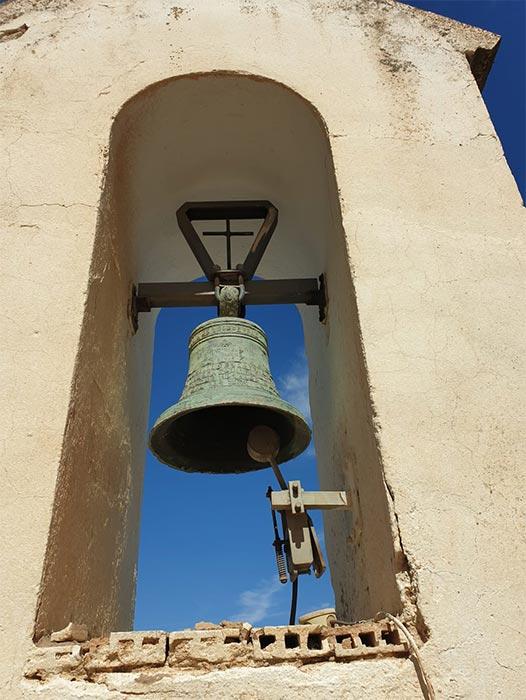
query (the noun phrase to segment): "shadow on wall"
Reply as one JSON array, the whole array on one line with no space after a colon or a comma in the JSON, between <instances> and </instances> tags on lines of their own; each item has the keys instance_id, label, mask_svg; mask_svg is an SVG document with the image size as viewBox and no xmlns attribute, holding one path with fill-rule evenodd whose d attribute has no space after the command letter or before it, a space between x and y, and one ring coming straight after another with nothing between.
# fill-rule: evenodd
<instances>
[{"instance_id":1,"label":"shadow on wall","mask_svg":"<svg viewBox=\"0 0 526 700\"><path fill-rule=\"evenodd\" d=\"M353 514L332 513L326 519L326 543L339 616L352 620L371 617L380 609L397 612L401 604L395 576L406 564L395 557L382 469L374 432L368 385L350 269L329 142L321 117L309 103L286 86L258 77L217 72L175 78L149 86L122 107L111 130L108 167L101 201L86 303L36 621L35 637L64 626L71 620L88 624L91 636L132 626L140 498L142 485L151 369L154 318L142 317L136 336L127 317L131 285L139 281L190 281L200 272L175 223L175 211L184 201L215 199L269 199L279 208L279 226L257 272L267 278L326 275L329 300L327 324L319 324L314 308L302 311L310 373L311 403L321 488L343 488L353 491Z\"/></svg>"}]
</instances>

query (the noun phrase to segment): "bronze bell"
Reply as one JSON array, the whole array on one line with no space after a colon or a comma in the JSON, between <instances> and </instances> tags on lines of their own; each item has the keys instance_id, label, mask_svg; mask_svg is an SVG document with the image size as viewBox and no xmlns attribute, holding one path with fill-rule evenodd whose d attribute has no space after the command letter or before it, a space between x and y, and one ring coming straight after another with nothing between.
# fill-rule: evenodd
<instances>
[{"instance_id":1,"label":"bronze bell","mask_svg":"<svg viewBox=\"0 0 526 700\"><path fill-rule=\"evenodd\" d=\"M267 339L263 330L256 324L245 319L230 317L220 317L208 321L195 328L189 340L189 371L180 400L161 414L151 431L149 442L151 450L162 463L187 472L236 473L258 470L269 466L252 459L247 450L247 438L253 427L264 424L276 431L281 445L275 460L279 463L292 459L303 452L310 442L310 429L301 413L294 407L280 398L269 370Z\"/></svg>"}]
</instances>

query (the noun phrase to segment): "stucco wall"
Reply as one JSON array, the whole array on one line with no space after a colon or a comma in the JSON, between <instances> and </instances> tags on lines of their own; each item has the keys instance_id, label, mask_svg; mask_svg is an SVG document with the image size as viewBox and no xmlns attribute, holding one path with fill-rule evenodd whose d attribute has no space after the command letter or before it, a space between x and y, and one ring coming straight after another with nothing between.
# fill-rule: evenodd
<instances>
[{"instance_id":1,"label":"stucco wall","mask_svg":"<svg viewBox=\"0 0 526 700\"><path fill-rule=\"evenodd\" d=\"M361 345L369 376L364 389L373 400L375 436L390 497L394 544L430 635L421 653L437 689L446 697L518 696L524 683L522 636L525 550L516 528L524 514L520 419L524 414L524 334L519 320L524 306L521 264L524 217L522 203L463 52L482 46L491 52L497 40L491 35L436 19L392 2L306 3L222 2L102 4L81 0L77 2L9 2L0 11L1 29L27 24L28 29L0 42L2 95L0 160L5 183L1 193L3 331L1 432L4 438L2 505L0 671L7 696L21 695L21 670L31 645L38 597L71 398L85 306L112 119L130 97L158 81L189 73L219 70L246 72L281 82L313 104L327 125L352 276L343 275L330 296L354 293ZM337 697L352 697L353 680L370 673L376 697L398 690L394 662L350 664L330 678ZM231 697L243 697L235 672L218 679L224 690L231 681ZM115 270L109 282L123 295L127 271ZM244 689L260 683L261 671L246 671ZM202 694L213 680L198 679L187 693ZM275 670L272 683L290 685L292 675ZM324 688L328 671L312 671ZM325 381L322 374L313 378L313 392ZM90 445L79 435L79 447L89 453ZM346 261L342 249L333 270ZM105 351L87 344L88 353Z\"/></svg>"}]
</instances>

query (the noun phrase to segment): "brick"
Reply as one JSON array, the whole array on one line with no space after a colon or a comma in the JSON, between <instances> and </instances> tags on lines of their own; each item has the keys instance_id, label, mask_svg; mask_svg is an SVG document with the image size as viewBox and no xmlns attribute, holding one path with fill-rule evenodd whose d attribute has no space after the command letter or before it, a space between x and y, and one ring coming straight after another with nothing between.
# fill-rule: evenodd
<instances>
[{"instance_id":1,"label":"brick","mask_svg":"<svg viewBox=\"0 0 526 700\"><path fill-rule=\"evenodd\" d=\"M51 675L62 674L70 675L74 673L82 664L83 659L80 645L76 644L64 644L42 647L34 647L24 669L24 674L26 678L39 679L45 679Z\"/></svg>"},{"instance_id":2,"label":"brick","mask_svg":"<svg viewBox=\"0 0 526 700\"><path fill-rule=\"evenodd\" d=\"M329 640L336 660L351 660L355 658L364 658L378 656L407 655L407 645L401 639L395 627L389 623L379 624L360 623L354 625L334 627L330 633Z\"/></svg>"},{"instance_id":3,"label":"brick","mask_svg":"<svg viewBox=\"0 0 526 700\"><path fill-rule=\"evenodd\" d=\"M130 632L112 633L109 638L92 639L82 645L72 644L50 644L44 647L35 647L24 672L27 678L44 679L52 675L79 678L99 673L132 671L136 669L158 668L167 665L173 668L188 670L209 670L240 666L257 666L287 662L308 663L327 661L349 662L358 659L391 656L408 656L408 645L391 621L370 621L351 625L331 627L312 625L253 628L246 623L231 622L229 627L172 632L169 636L163 632Z\"/></svg>"},{"instance_id":4,"label":"brick","mask_svg":"<svg viewBox=\"0 0 526 700\"><path fill-rule=\"evenodd\" d=\"M241 639L248 640L252 631L253 627L250 623L238 621L233 621L223 620L220 624L221 628L236 629L240 632Z\"/></svg>"},{"instance_id":5,"label":"brick","mask_svg":"<svg viewBox=\"0 0 526 700\"><path fill-rule=\"evenodd\" d=\"M167 633L158 631L151 631L147 632L121 632L111 633L108 642L98 646L86 654L85 661L86 668L89 672L119 670L123 670L146 667L155 667L164 666L166 659L166 649Z\"/></svg>"},{"instance_id":6,"label":"brick","mask_svg":"<svg viewBox=\"0 0 526 700\"><path fill-rule=\"evenodd\" d=\"M252 646L239 628L222 628L218 630L190 630L179 632L174 632L169 635L168 658L168 664L173 667L188 668L206 668L214 666L245 664L252 658Z\"/></svg>"},{"instance_id":7,"label":"brick","mask_svg":"<svg viewBox=\"0 0 526 700\"><path fill-rule=\"evenodd\" d=\"M314 625L298 625L287 627L266 627L253 630L251 635L254 649L254 659L258 661L272 662L302 660L321 660L329 658L332 652L327 635L328 628Z\"/></svg>"}]
</instances>

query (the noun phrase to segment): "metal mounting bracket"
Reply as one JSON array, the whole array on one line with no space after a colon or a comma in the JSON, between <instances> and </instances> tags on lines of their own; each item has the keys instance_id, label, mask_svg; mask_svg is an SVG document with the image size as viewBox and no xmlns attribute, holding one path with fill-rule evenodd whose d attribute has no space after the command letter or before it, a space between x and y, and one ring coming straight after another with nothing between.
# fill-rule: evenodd
<instances>
[{"instance_id":1,"label":"metal mounting bracket","mask_svg":"<svg viewBox=\"0 0 526 700\"><path fill-rule=\"evenodd\" d=\"M272 491L271 498L271 505L274 510L282 511L303 512L307 509L322 509L326 510L345 509L350 509L350 493L345 491L304 491L299 480L289 482L287 490Z\"/></svg>"},{"instance_id":2,"label":"metal mounting bracket","mask_svg":"<svg viewBox=\"0 0 526 700\"><path fill-rule=\"evenodd\" d=\"M217 274L223 272L231 272L230 237L244 235L253 235L248 232L230 232L230 220L264 219L243 263L237 265L235 269L247 281L252 278L274 232L278 219L278 209L270 202L265 200L187 202L177 210L177 219L182 232L187 242L208 280L212 283ZM223 271L221 267L214 263L201 240L197 231L192 224L193 221L209 221L212 220L227 220L227 232L210 232L203 235L225 235L227 239L227 268Z\"/></svg>"},{"instance_id":3,"label":"metal mounting bracket","mask_svg":"<svg viewBox=\"0 0 526 700\"><path fill-rule=\"evenodd\" d=\"M302 304L318 306L320 322L325 320L327 302L324 277L295 279L257 280L252 279L277 225L278 209L270 202L265 200L243 201L230 201L187 202L177 210L177 219L182 232L208 281L204 282L165 282L141 283L133 286L130 303L129 314L134 331L138 330L138 314L162 307L193 307L216 306L220 312L217 288L228 286L243 287L244 292L240 298L238 315L243 316L245 305L278 304ZM226 231L203 232L205 236L225 235L227 243L227 268L232 268L230 238L237 236L252 236L254 232L230 230L230 220L263 219L245 260L233 269L223 269L212 260L192 222L196 221L227 220Z\"/></svg>"},{"instance_id":4,"label":"metal mounting bracket","mask_svg":"<svg viewBox=\"0 0 526 700\"><path fill-rule=\"evenodd\" d=\"M317 578L324 573L326 566L315 528L308 514L307 509L350 509L350 493L343 491L304 491L299 480L288 481L288 487L279 491L269 491L272 511L279 511L281 516L284 535L285 550L287 557L287 568L292 581L300 574L309 573L312 567ZM279 580L283 581L281 573Z\"/></svg>"}]
</instances>

